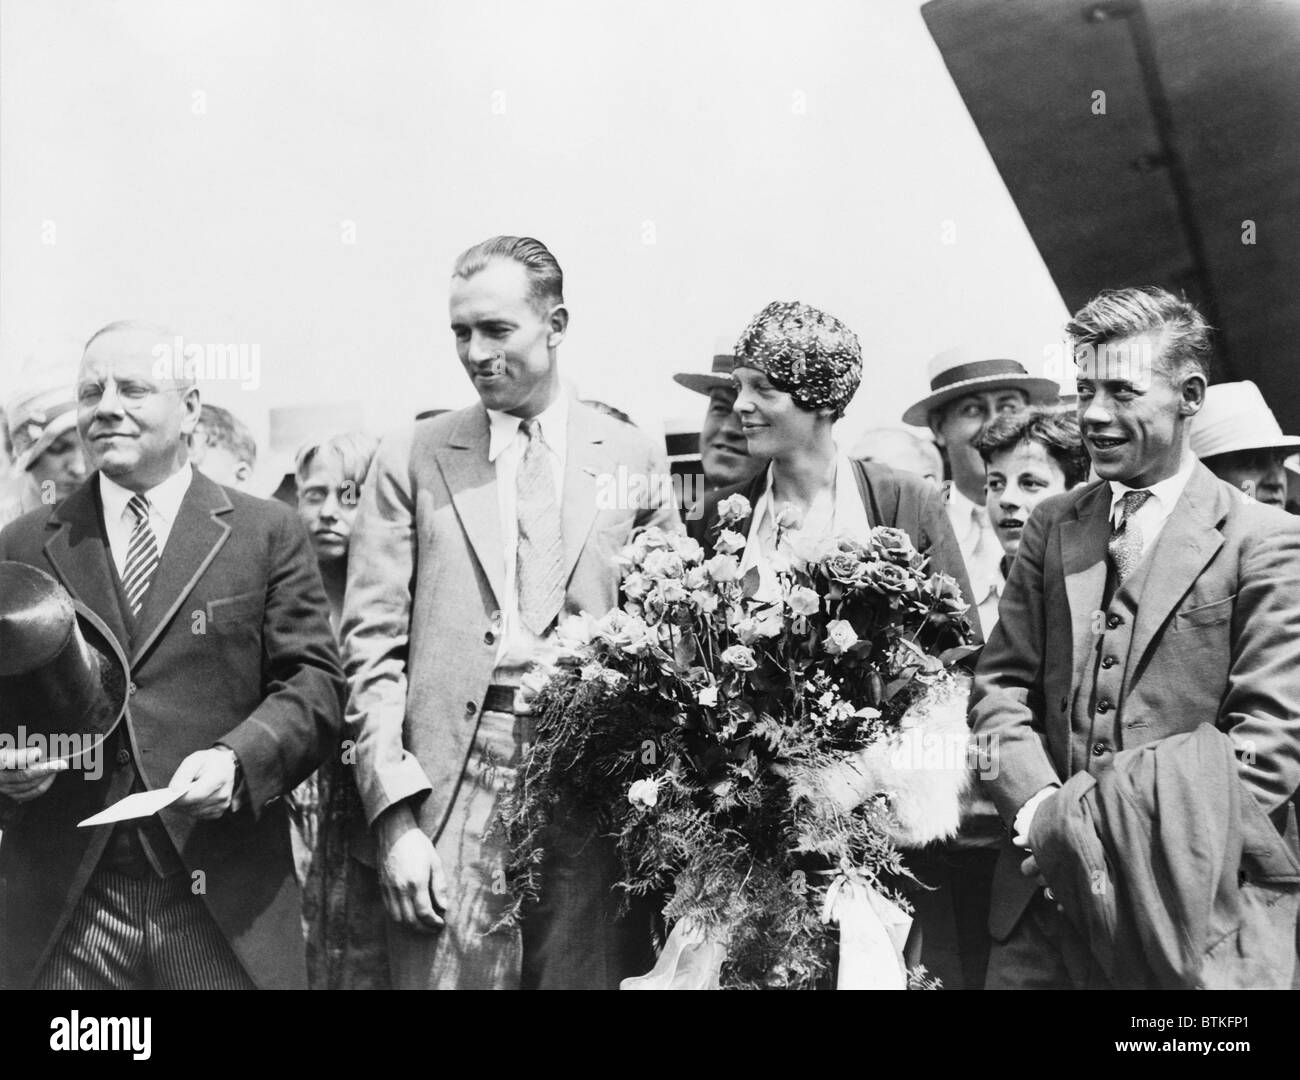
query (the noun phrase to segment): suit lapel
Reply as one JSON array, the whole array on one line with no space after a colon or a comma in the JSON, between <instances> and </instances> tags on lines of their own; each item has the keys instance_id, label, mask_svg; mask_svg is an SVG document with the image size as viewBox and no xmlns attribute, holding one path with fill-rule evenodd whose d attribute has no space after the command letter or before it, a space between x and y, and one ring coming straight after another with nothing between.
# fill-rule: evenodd
<instances>
[{"instance_id":1,"label":"suit lapel","mask_svg":"<svg viewBox=\"0 0 1300 1080\"><path fill-rule=\"evenodd\" d=\"M591 413L576 401L571 401L569 407L566 456L564 475L562 533L564 552L563 578L567 585L597 514L597 478L600 467L608 468L608 457L603 455L604 440L594 429Z\"/></svg>"},{"instance_id":2,"label":"suit lapel","mask_svg":"<svg viewBox=\"0 0 1300 1080\"><path fill-rule=\"evenodd\" d=\"M97 472L52 513L49 523L55 530L45 544L46 555L64 585L74 597L101 617L124 647L129 646L131 635L119 603L111 554L102 524L98 493L99 482Z\"/></svg>"},{"instance_id":3,"label":"suit lapel","mask_svg":"<svg viewBox=\"0 0 1300 1080\"><path fill-rule=\"evenodd\" d=\"M443 447L436 449L435 455L450 491L452 501L470 544L500 606L505 595L504 574L504 543L502 538L495 466L488 459L490 432L486 411L480 406L467 413Z\"/></svg>"},{"instance_id":4,"label":"suit lapel","mask_svg":"<svg viewBox=\"0 0 1300 1080\"><path fill-rule=\"evenodd\" d=\"M1198 463L1177 504L1148 555L1151 564L1137 604L1137 612L1127 671L1131 676L1159 630L1225 541L1219 527L1229 509L1230 502L1219 481L1208 469Z\"/></svg>"},{"instance_id":5,"label":"suit lapel","mask_svg":"<svg viewBox=\"0 0 1300 1080\"><path fill-rule=\"evenodd\" d=\"M175 614L224 543L230 532L230 525L218 516L234 509L219 485L196 471L181 504L153 579L146 593L137 619L133 643L132 669L134 669Z\"/></svg>"},{"instance_id":6,"label":"suit lapel","mask_svg":"<svg viewBox=\"0 0 1300 1080\"><path fill-rule=\"evenodd\" d=\"M1076 504L1074 518L1062 522L1059 531L1063 572L1071 619L1073 648L1071 687L1079 685L1089 652L1096 639L1096 613L1100 610L1105 590L1108 554L1110 486L1101 482Z\"/></svg>"}]
</instances>

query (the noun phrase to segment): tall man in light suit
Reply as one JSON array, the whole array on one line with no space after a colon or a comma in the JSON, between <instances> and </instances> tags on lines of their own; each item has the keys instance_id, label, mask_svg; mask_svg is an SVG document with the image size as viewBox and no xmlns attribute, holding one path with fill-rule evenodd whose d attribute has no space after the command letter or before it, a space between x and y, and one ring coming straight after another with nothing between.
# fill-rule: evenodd
<instances>
[{"instance_id":1,"label":"tall man in light suit","mask_svg":"<svg viewBox=\"0 0 1300 1080\"><path fill-rule=\"evenodd\" d=\"M110 740L101 777L80 770L0 769L0 807L18 810L0 851L0 987L63 989L202 988L306 988L305 958L284 796L313 771L337 743L344 685L319 573L305 531L288 507L223 489L191 467L187 442L200 414L199 390L171 350L174 334L145 324L116 322L88 341L77 380L78 426L94 474L60 505L32 511L0 532L0 558L25 562L55 577L113 631L131 660L127 716ZM136 790L178 787L185 793L157 816L79 829L75 824Z\"/></svg>"},{"instance_id":2,"label":"tall man in light suit","mask_svg":"<svg viewBox=\"0 0 1300 1080\"><path fill-rule=\"evenodd\" d=\"M1011 836L995 872L990 927L995 940L986 983L991 989L1078 986L1063 961L1064 918L1039 878L1040 849L1026 858L1031 826L1069 778L1082 772L1104 778L1117 754L1210 724L1232 736L1240 781L1280 829L1300 779L1300 668L1294 656L1300 636L1300 523L1282 511L1246 500L1197 461L1189 449L1189 423L1204 403L1209 352L1208 327L1194 307L1160 289L1127 289L1102 293L1074 316L1067 329L1076 344L1079 423L1099 481L1043 501L1029 517L1001 604L1000 617L980 660L972 701L974 731L995 740L999 772L988 786Z\"/></svg>"},{"instance_id":3,"label":"tall man in light suit","mask_svg":"<svg viewBox=\"0 0 1300 1080\"><path fill-rule=\"evenodd\" d=\"M475 406L422 421L381 445L365 486L354 528L343 628L351 697L346 720L357 741L359 790L378 841L381 879L389 916L394 985L403 988L605 988L649 965L648 931L615 919L612 851L607 841L583 831L551 836L540 901L516 931L485 934L505 905L502 843L491 831L497 803L530 736L528 716L514 698L530 665L553 657L556 618L582 610L602 615L617 603L618 571L613 559L638 525L678 526L670 496L645 507L606 505L600 477L667 477L665 454L634 428L580 404L561 391L556 356L569 322L560 267L545 245L531 238L495 237L466 250L455 263L449 309L459 357L481 400Z\"/></svg>"}]
</instances>

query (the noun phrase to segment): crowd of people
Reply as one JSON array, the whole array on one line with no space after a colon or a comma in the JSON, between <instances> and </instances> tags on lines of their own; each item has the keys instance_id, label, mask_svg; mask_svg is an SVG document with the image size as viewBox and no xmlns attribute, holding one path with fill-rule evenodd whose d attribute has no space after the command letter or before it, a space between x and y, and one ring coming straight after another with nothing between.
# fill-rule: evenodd
<instances>
[{"instance_id":1,"label":"crowd of people","mask_svg":"<svg viewBox=\"0 0 1300 1080\"><path fill-rule=\"evenodd\" d=\"M654 964L653 905L618 906L616 851L595 820L567 820L547 833L541 890L516 927L498 925L509 900L496 811L534 734L525 677L557 656L556 622L570 612L606 613L619 602L618 551L644 526L689 530L711 554L721 499L748 497L746 564L773 593L778 520L810 535L861 536L882 523L904 530L933 567L959 582L981 650L972 661L971 728L996 742L999 766L981 777L955 838L908 855L915 891L914 954L947 989L1193 985L1210 970L1219 985L1289 985L1294 973L1299 870L1293 802L1300 779L1300 676L1289 653L1300 627L1300 537L1285 464L1300 438L1285 435L1253 382L1210 384L1210 329L1193 305L1159 288L1104 291L1067 325L1078 363L1076 401L1014 360L959 347L933 358L926 397L850 439L835 427L872 368L849 326L801 302L768 303L735 341L715 348L710 368L674 376L707 399L699 439L703 505L597 498L600 476L668 477L666 450L615 409L577 400L562 388L557 357L569 323L560 263L534 238L492 237L461 254L450 277L449 314L457 355L480 400L464 410L432 412L381 441L362 431L337 433L298 450L294 508L247 494L258 450L246 426L184 374L159 379L154 358L170 329L126 320L92 334L76 372L38 377L4 405L12 472L0 508L0 568L19 563L46 575L0 595L0 641L43 619L86 646L57 656L61 678L93 662L101 697L113 698L118 668L125 718L102 739L103 769L26 750L0 752L0 987L612 988ZM87 712L49 697L51 656L20 647L0 659L0 721L12 728L44 708L77 724ZM83 829L72 826L130 794L170 787L178 796L156 814ZM1117 851L1130 878L1120 917L1079 882ZM1194 827L1222 842L1182 845Z\"/></svg>"}]
</instances>

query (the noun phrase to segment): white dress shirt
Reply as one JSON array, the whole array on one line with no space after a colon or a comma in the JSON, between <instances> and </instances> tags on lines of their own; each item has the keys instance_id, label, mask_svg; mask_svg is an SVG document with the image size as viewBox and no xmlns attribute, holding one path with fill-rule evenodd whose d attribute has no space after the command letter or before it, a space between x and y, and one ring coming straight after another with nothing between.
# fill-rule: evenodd
<instances>
[{"instance_id":1,"label":"white dress shirt","mask_svg":"<svg viewBox=\"0 0 1300 1080\"><path fill-rule=\"evenodd\" d=\"M1146 488L1134 488L1117 481L1109 481L1112 494L1110 516L1112 527L1117 527L1122 517L1122 499L1127 493L1138 490L1150 491L1153 495L1128 519L1140 529L1142 544L1142 558L1149 552L1172 513L1189 480L1198 460L1190 453L1184 453L1185 460L1177 473Z\"/></svg>"},{"instance_id":2,"label":"white dress shirt","mask_svg":"<svg viewBox=\"0 0 1300 1080\"><path fill-rule=\"evenodd\" d=\"M490 425L489 460L495 465L504 562L504 596L500 598L502 616L493 682L516 686L532 662L553 660L556 650L526 627L520 614L517 581L518 521L517 512L517 475L528 440L521 428L522 418L495 410L487 410ZM566 394L561 393L553 403L537 416L540 437L552 466L558 512L562 513L569 407Z\"/></svg>"},{"instance_id":3,"label":"white dress shirt","mask_svg":"<svg viewBox=\"0 0 1300 1080\"><path fill-rule=\"evenodd\" d=\"M100 495L103 509L105 528L113 560L119 579L125 574L131 536L136 522L135 516L127 508L135 493L113 481L101 471L99 475ZM155 535L160 556L163 554L184 497L192 481L193 469L187 461L181 469L153 488L144 493L149 502L149 523Z\"/></svg>"},{"instance_id":4,"label":"white dress shirt","mask_svg":"<svg viewBox=\"0 0 1300 1080\"><path fill-rule=\"evenodd\" d=\"M850 458L838 455L832 489L819 495L804 517L797 531L802 534L827 538L847 536L865 543L870 533L870 524ZM779 599L780 591L770 560L775 551L776 518L784 504L779 498L773 499L774 468L769 464L766 485L752 516L746 545L740 566L742 574L753 566L758 566L760 577L756 599L767 600Z\"/></svg>"},{"instance_id":5,"label":"white dress shirt","mask_svg":"<svg viewBox=\"0 0 1300 1080\"><path fill-rule=\"evenodd\" d=\"M974 596L966 598L978 609L983 634L986 641L998 619L998 607L1005 582L1001 571L1002 547L994 530L986 507L978 505L964 495L953 482L949 482L945 489L946 512L957 539Z\"/></svg>"}]
</instances>

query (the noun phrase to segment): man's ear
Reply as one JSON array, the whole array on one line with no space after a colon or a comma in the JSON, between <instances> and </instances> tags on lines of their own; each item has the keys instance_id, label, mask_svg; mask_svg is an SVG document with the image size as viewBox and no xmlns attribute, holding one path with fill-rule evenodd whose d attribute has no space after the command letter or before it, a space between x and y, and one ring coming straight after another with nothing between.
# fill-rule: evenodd
<instances>
[{"instance_id":1,"label":"man's ear","mask_svg":"<svg viewBox=\"0 0 1300 1080\"><path fill-rule=\"evenodd\" d=\"M562 304L552 308L548 318L550 329L547 339L547 347L553 349L558 347L565 337L569 320L569 314L566 307Z\"/></svg>"},{"instance_id":2,"label":"man's ear","mask_svg":"<svg viewBox=\"0 0 1300 1080\"><path fill-rule=\"evenodd\" d=\"M234 471L234 475L235 485L241 487L248 481L252 474L253 468L249 463L241 461L236 463Z\"/></svg>"},{"instance_id":3,"label":"man's ear","mask_svg":"<svg viewBox=\"0 0 1300 1080\"><path fill-rule=\"evenodd\" d=\"M945 408L941 407L929 410L927 414L927 424L932 434L936 446L942 451L947 450L947 442L941 430L944 416Z\"/></svg>"},{"instance_id":4,"label":"man's ear","mask_svg":"<svg viewBox=\"0 0 1300 1080\"><path fill-rule=\"evenodd\" d=\"M184 435L191 436L198 425L201 413L201 405L200 392L198 386L192 386L182 395L182 404L186 413L181 425L181 430Z\"/></svg>"},{"instance_id":5,"label":"man's ear","mask_svg":"<svg viewBox=\"0 0 1300 1080\"><path fill-rule=\"evenodd\" d=\"M1207 386L1205 376L1199 372L1190 372L1182 378L1180 390L1179 415L1190 418L1200 411L1204 403Z\"/></svg>"}]
</instances>

